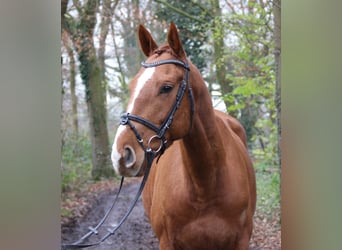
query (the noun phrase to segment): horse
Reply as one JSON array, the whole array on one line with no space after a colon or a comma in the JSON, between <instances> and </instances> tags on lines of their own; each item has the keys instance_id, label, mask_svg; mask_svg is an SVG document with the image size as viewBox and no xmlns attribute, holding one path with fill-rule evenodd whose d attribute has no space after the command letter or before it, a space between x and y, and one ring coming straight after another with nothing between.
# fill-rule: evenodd
<instances>
[{"instance_id":1,"label":"horse","mask_svg":"<svg viewBox=\"0 0 342 250\"><path fill-rule=\"evenodd\" d=\"M139 26L138 36L141 49L147 59L130 83L130 95L127 111L121 118L121 123L115 135L111 156L114 169L119 175L128 177L141 176L145 173L147 167L146 152L153 152L159 157L153 161L142 196L145 212L159 241L160 250L183 249L232 249L243 250L248 249L253 227L253 217L256 205L256 185L254 169L246 145L246 134L238 120L227 114L214 110L209 92L199 71L186 56L175 25L172 21L167 34L167 42L159 47L143 24Z\"/></svg>"}]
</instances>

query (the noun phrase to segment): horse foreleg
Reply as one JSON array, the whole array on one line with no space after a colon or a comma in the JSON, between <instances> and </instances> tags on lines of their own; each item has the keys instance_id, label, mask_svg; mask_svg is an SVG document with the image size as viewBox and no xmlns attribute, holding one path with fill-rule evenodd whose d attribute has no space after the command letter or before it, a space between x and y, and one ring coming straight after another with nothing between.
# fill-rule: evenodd
<instances>
[{"instance_id":1,"label":"horse foreleg","mask_svg":"<svg viewBox=\"0 0 342 250\"><path fill-rule=\"evenodd\" d=\"M251 231L252 230L246 229L241 236L238 242L237 243L235 250L248 250L249 248L250 241L251 235Z\"/></svg>"},{"instance_id":2,"label":"horse foreleg","mask_svg":"<svg viewBox=\"0 0 342 250\"><path fill-rule=\"evenodd\" d=\"M160 237L159 240L159 249L162 250L175 250L175 249L170 242L167 236L162 237L164 236Z\"/></svg>"}]
</instances>

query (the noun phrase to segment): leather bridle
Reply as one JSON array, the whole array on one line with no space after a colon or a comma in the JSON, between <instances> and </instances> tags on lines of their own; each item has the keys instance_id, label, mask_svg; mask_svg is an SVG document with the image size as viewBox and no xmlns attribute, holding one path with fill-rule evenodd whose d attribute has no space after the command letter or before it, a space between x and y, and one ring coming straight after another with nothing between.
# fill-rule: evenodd
<instances>
[{"instance_id":1,"label":"leather bridle","mask_svg":"<svg viewBox=\"0 0 342 250\"><path fill-rule=\"evenodd\" d=\"M165 151L166 147L167 141L165 137L166 132L170 127L173 121L175 113L179 107L183 98L185 91L188 85L188 91L190 102L190 130L192 126L193 115L194 111L194 100L191 86L188 80L190 68L186 59L184 63L183 61L174 59L169 59L167 60L162 60L150 63L142 62L141 65L146 68L155 67L162 65L169 64L174 64L183 67L185 70L185 72L177 93L175 102L171 108L167 117L160 127L157 126L142 117L128 113L122 114L120 124L123 125L127 125L131 128L144 152L149 152L154 151L155 154L160 153L160 156ZM132 121L137 122L154 131L156 134L149 139L147 143L147 147L144 146L143 139L135 127L132 123ZM153 140L160 140L160 146L156 149L152 149L151 145Z\"/></svg>"}]
</instances>

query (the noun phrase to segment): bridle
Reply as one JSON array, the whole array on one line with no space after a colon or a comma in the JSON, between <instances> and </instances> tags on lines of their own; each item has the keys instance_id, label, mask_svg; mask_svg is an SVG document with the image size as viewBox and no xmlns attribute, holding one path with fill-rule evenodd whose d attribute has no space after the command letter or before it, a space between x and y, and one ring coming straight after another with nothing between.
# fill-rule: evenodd
<instances>
[{"instance_id":1,"label":"bridle","mask_svg":"<svg viewBox=\"0 0 342 250\"><path fill-rule=\"evenodd\" d=\"M165 137L166 132L170 127L173 121L176 112L180 105L184 95L187 86L188 84L188 91L190 102L190 130L192 126L193 115L194 111L194 101L192 89L190 84L188 80L190 68L186 59L184 63L183 61L174 59L170 59L166 60L162 60L150 63L142 62L141 65L146 68L155 67L162 65L169 64L173 64L181 66L185 69L185 72L177 93L175 102L171 108L167 117L160 127L157 126L142 117L128 113L121 114L120 125L128 125L136 136L137 140L145 153L148 152L154 151L155 154L160 153L161 156L166 148L167 141ZM156 134L149 138L147 143L147 147L144 146L143 139L131 121L137 122L154 131ZM153 140L160 140L160 146L156 149L152 149L151 145Z\"/></svg>"},{"instance_id":2,"label":"bridle","mask_svg":"<svg viewBox=\"0 0 342 250\"><path fill-rule=\"evenodd\" d=\"M143 179L141 183L138 191L130 205L127 211L118 224L108 229L108 232L98 241L94 243L84 244L83 241L84 241L94 234L98 234L98 230L106 220L117 201L124 181L124 177L122 177L119 190L111 206L107 211L99 223L94 227L89 227L89 232L87 233L76 242L69 244L63 244L61 249L70 249L85 248L98 245L100 244L117 231L131 213L142 192L148 177L153 161L157 155L161 156L166 148L167 141L165 137L166 132L170 127L173 121L175 113L179 107L183 98L187 86L188 84L188 91L190 102L190 130L192 125L194 110L194 101L192 89L190 84L188 81L189 73L190 69L186 59L185 62L174 59L169 59L150 63L142 62L142 66L146 68L155 67L166 64L173 64L181 66L186 70L176 96L176 100L171 108L167 117L160 127L158 127L152 123L141 117L127 113L121 115L120 125L128 125L134 133L145 154L145 160L147 164ZM157 133L148 140L147 147L144 146L142 137L141 136L131 121L137 122L147 127ZM156 149L152 149L151 145L153 140L157 139L160 140L160 146Z\"/></svg>"}]
</instances>

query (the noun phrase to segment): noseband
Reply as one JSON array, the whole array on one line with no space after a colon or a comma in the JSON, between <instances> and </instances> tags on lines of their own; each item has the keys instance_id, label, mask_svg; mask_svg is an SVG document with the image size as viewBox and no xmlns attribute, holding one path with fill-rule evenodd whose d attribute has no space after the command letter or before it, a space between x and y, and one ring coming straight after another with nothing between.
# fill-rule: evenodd
<instances>
[{"instance_id":1,"label":"noseband","mask_svg":"<svg viewBox=\"0 0 342 250\"><path fill-rule=\"evenodd\" d=\"M129 113L125 113L121 115L120 125L127 125L131 128L143 150L147 153L148 152L152 152L155 154L159 153L161 154L165 151L167 141L165 137L166 132L170 127L173 121L176 110L178 109L183 98L187 86L188 84L188 92L190 100L190 127L191 129L194 110L194 100L191 86L188 80L190 68L188 64L187 60L184 62L179 60L173 59L168 59L150 63L142 62L141 65L146 68L155 67L166 64L173 64L181 66L185 69L185 72L176 96L176 99L167 117L161 126L159 127L155 125L149 121L139 116L134 115ZM143 143L143 139L131 121L137 122L154 131L157 135L154 135L148 140L146 149ZM160 140L160 146L156 149L152 149L151 146L153 140Z\"/></svg>"}]
</instances>

